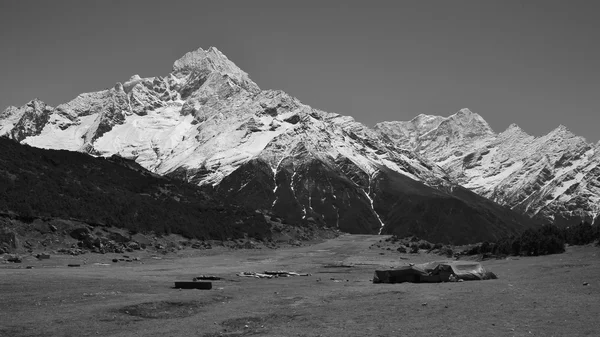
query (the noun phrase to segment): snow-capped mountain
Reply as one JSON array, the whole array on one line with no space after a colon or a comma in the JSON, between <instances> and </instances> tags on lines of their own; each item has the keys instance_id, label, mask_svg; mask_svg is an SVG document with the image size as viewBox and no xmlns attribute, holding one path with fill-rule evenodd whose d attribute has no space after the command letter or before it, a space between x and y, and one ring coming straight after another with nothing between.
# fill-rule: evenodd
<instances>
[{"instance_id":1,"label":"snow-capped mountain","mask_svg":"<svg viewBox=\"0 0 600 337\"><path fill-rule=\"evenodd\" d=\"M376 130L399 146L414 150L420 155L436 163L461 185L499 203L521 212L557 223L571 223L582 220L595 221L600 210L600 158L598 146L590 144L561 126L544 136L538 138L529 135L514 124L502 133L495 134L481 116L466 109L448 117L420 115L408 122L386 122L375 125Z\"/></svg>"},{"instance_id":2,"label":"snow-capped mountain","mask_svg":"<svg viewBox=\"0 0 600 337\"><path fill-rule=\"evenodd\" d=\"M289 221L315 221L353 233L379 233L416 234L432 240L459 243L490 239L519 230L530 223L528 219L458 186L441 168L410 150L398 148L394 142L348 117L315 109L280 91L262 90L240 69L216 48L188 53L174 63L172 72L164 77L143 78L136 76L107 90L82 94L70 102L52 108L36 100L21 108L9 107L0 117L0 134L35 147L80 151L102 156L118 155L135 161L152 172L179 178L199 185L210 186L224 200L269 210ZM445 121L429 123L439 129ZM436 144L436 136L432 134L430 144ZM460 125L470 123L467 115Z\"/></svg>"}]
</instances>

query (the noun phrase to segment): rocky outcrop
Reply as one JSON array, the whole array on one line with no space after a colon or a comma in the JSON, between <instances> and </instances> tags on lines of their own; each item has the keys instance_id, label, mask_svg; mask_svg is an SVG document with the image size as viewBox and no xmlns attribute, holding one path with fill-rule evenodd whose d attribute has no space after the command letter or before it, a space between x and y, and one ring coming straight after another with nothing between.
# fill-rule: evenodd
<instances>
[{"instance_id":1,"label":"rocky outcrop","mask_svg":"<svg viewBox=\"0 0 600 337\"><path fill-rule=\"evenodd\" d=\"M0 135L6 135L18 141L21 141L28 137L39 135L49 121L53 108L49 106L40 100L35 99L20 108L12 107L7 108L4 112L0 114Z\"/></svg>"}]
</instances>

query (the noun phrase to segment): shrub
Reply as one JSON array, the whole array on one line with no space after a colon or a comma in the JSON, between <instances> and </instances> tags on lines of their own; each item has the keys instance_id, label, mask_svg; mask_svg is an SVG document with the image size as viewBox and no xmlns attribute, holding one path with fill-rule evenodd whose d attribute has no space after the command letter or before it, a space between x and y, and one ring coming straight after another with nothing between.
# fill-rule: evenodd
<instances>
[{"instance_id":1,"label":"shrub","mask_svg":"<svg viewBox=\"0 0 600 337\"><path fill-rule=\"evenodd\" d=\"M464 252L465 255L478 255L479 253L479 245L475 245L465 251Z\"/></svg>"},{"instance_id":2,"label":"shrub","mask_svg":"<svg viewBox=\"0 0 600 337\"><path fill-rule=\"evenodd\" d=\"M423 241L425 242L421 242L418 247L420 248L418 249L422 249L429 250L433 247L432 246L429 242Z\"/></svg>"},{"instance_id":3,"label":"shrub","mask_svg":"<svg viewBox=\"0 0 600 337\"><path fill-rule=\"evenodd\" d=\"M479 254L484 254L493 252L492 251L492 246L489 242L485 241L479 247Z\"/></svg>"},{"instance_id":4,"label":"shrub","mask_svg":"<svg viewBox=\"0 0 600 337\"><path fill-rule=\"evenodd\" d=\"M600 239L600 225L592 225L587 222L583 222L577 225L568 227L561 232L562 236L566 243L573 245L583 245L588 244Z\"/></svg>"},{"instance_id":5,"label":"shrub","mask_svg":"<svg viewBox=\"0 0 600 337\"><path fill-rule=\"evenodd\" d=\"M454 253L452 249L448 246L445 246L441 248L439 252L439 255L443 255L450 258L451 257L453 257Z\"/></svg>"},{"instance_id":6,"label":"shrub","mask_svg":"<svg viewBox=\"0 0 600 337\"><path fill-rule=\"evenodd\" d=\"M402 246L401 245L398 249L397 247L397 251L400 253L407 253L407 251L406 247Z\"/></svg>"},{"instance_id":7,"label":"shrub","mask_svg":"<svg viewBox=\"0 0 600 337\"><path fill-rule=\"evenodd\" d=\"M418 253L419 249L419 248L418 244L414 243L412 245L411 243L410 250L411 248L410 253Z\"/></svg>"}]
</instances>

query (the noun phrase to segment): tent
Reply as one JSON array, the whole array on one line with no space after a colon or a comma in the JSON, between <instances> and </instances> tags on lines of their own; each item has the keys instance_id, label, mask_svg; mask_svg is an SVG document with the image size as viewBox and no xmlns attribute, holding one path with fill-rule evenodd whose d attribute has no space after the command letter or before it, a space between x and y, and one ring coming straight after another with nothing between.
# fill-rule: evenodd
<instances>
[{"instance_id":1,"label":"tent","mask_svg":"<svg viewBox=\"0 0 600 337\"><path fill-rule=\"evenodd\" d=\"M496 278L494 274L486 271L480 263L467 261L443 261L441 262L433 262L416 265L413 264L395 269L387 270L376 270L373 279L373 283L398 283L407 282L416 283L439 282L446 282L456 280L480 280Z\"/></svg>"}]
</instances>

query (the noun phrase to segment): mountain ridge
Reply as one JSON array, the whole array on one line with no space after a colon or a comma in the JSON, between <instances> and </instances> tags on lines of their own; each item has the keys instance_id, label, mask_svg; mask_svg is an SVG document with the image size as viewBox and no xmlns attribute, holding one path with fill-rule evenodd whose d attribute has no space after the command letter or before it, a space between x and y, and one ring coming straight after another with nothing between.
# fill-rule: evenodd
<instances>
[{"instance_id":1,"label":"mountain ridge","mask_svg":"<svg viewBox=\"0 0 600 337\"><path fill-rule=\"evenodd\" d=\"M460 184L479 194L530 216L564 225L572 224L578 221L594 222L598 218L600 194L597 181L600 176L596 175L597 168L600 164L598 160L598 145L587 143L584 138L573 134L565 125L560 125L546 134L538 137L529 135L514 123L501 133L487 132L488 128L472 126L474 137L464 137L467 132L459 127L439 132L439 125L433 128L425 127L408 129L413 133L414 140L408 148L415 150L441 167ZM402 122L378 123L374 128L384 136L389 137L397 143L405 143L405 139L398 135L406 134L406 124ZM446 136L443 142L432 143L425 137L433 132ZM428 116L429 119L451 120L456 114L446 117ZM481 121L485 121L477 114Z\"/></svg>"},{"instance_id":2,"label":"mountain ridge","mask_svg":"<svg viewBox=\"0 0 600 337\"><path fill-rule=\"evenodd\" d=\"M14 117L0 119L0 126L11 139L18 132L21 143L37 147L72 150L99 156L117 155L133 160L150 171L212 188L226 201L274 211L291 221L303 221L308 219L352 233L413 234L436 241L462 243L475 240L489 240L518 231L533 224L530 220L458 186L455 180L430 160L415 152L398 147L389 139L349 117L312 108L282 91L261 89L240 69L215 48L205 51L200 48L175 61L172 72L165 76L143 78L133 75L130 80L103 91L82 94L50 111L34 111L45 118L32 119L21 107L7 112ZM481 128L485 133L485 127L472 112L466 110L442 125ZM31 128L15 127L14 114L31 124ZM429 220L423 221L423 209L428 209ZM453 232L453 227L461 225L465 230ZM429 143L436 144L436 137L432 136Z\"/></svg>"}]
</instances>

